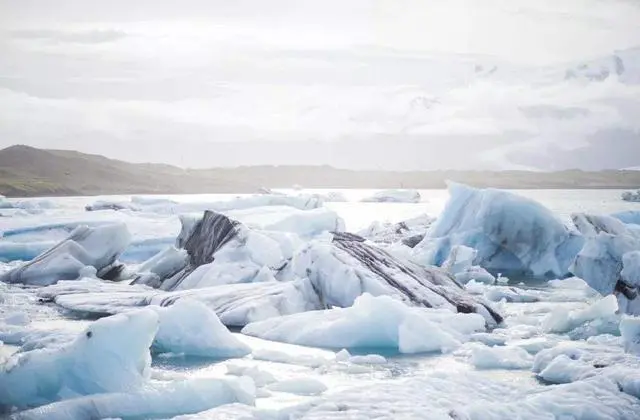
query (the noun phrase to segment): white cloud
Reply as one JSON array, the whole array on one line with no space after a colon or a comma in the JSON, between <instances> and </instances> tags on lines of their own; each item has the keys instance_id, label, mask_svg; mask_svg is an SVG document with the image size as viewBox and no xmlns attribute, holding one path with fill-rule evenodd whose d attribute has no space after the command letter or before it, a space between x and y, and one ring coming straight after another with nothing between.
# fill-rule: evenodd
<instances>
[{"instance_id":1,"label":"white cloud","mask_svg":"<svg viewBox=\"0 0 640 420\"><path fill-rule=\"evenodd\" d=\"M540 149L559 153L602 153L601 141L612 135L620 148L639 139L630 133L640 132L640 50L617 53L625 68L620 72L613 52L635 46L640 38L640 7L630 2L587 0L550 1L454 0L447 2L425 0L325 2L271 0L152 2L60 0L54 4L45 0L0 1L0 107L0 137L3 146L19 142L45 147L73 147L139 161L154 160L197 166L246 163L318 163L396 169L433 169L444 165L466 167L546 167ZM174 141L200 146L226 142L250 142L245 155L232 160L176 155ZM316 156L303 156L305 148L292 147L290 153L267 153L272 141L274 150L289 142L308 142ZM339 146L355 155L347 159L339 154ZM565 81L568 69L577 77ZM127 147L109 147L110 141ZM384 153L385 146L399 153ZM588 79L604 74L602 81Z\"/></svg>"}]
</instances>

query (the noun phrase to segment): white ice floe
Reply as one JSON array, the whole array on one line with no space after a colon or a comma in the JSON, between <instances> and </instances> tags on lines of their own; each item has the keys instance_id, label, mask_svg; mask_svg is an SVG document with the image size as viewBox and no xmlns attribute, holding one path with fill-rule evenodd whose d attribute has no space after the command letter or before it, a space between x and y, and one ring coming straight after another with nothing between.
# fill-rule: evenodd
<instances>
[{"instance_id":1,"label":"white ice floe","mask_svg":"<svg viewBox=\"0 0 640 420\"><path fill-rule=\"evenodd\" d=\"M287 232L294 233L303 237L312 237L327 231L335 231L340 232L345 230L345 224L343 219L338 216L336 212L325 208L318 208L310 210L294 212L291 214L276 222L262 226L262 230Z\"/></svg>"},{"instance_id":2,"label":"white ice floe","mask_svg":"<svg viewBox=\"0 0 640 420\"><path fill-rule=\"evenodd\" d=\"M327 390L327 386L319 380L311 378L300 378L296 379L292 379L275 382L266 386L269 391L284 392L298 395L309 396L317 395L321 394Z\"/></svg>"},{"instance_id":3,"label":"white ice floe","mask_svg":"<svg viewBox=\"0 0 640 420\"><path fill-rule=\"evenodd\" d=\"M478 369L530 369L533 363L533 358L525 349L515 346L489 346L479 343L468 343L461 352L470 354L470 363Z\"/></svg>"},{"instance_id":4,"label":"white ice floe","mask_svg":"<svg viewBox=\"0 0 640 420\"><path fill-rule=\"evenodd\" d=\"M640 190L636 190L638 191L627 191L621 194L621 196L622 200L630 202L640 202Z\"/></svg>"},{"instance_id":5,"label":"white ice floe","mask_svg":"<svg viewBox=\"0 0 640 420\"><path fill-rule=\"evenodd\" d=\"M387 296L374 297L366 293L356 299L352 307L309 312L275 318L247 325L242 331L245 334L271 340L310 346L334 348L386 348L397 349L400 353L445 352L453 350L466 340L469 334L484 330L485 322L482 316L475 314L457 314L449 311L409 307L399 301Z\"/></svg>"},{"instance_id":6,"label":"white ice floe","mask_svg":"<svg viewBox=\"0 0 640 420\"><path fill-rule=\"evenodd\" d=\"M232 335L229 331L220 321L215 313L201 302L188 299L182 299L172 305L164 308L153 306L149 307L157 311L160 317L159 329L154 340L154 351L194 356L220 358L241 357L250 353L251 349Z\"/></svg>"},{"instance_id":7,"label":"white ice floe","mask_svg":"<svg viewBox=\"0 0 640 420\"><path fill-rule=\"evenodd\" d=\"M629 210L612 214L611 216L621 221L626 224L631 224L640 225L640 210Z\"/></svg>"},{"instance_id":8,"label":"white ice floe","mask_svg":"<svg viewBox=\"0 0 640 420\"><path fill-rule=\"evenodd\" d=\"M586 241L583 247L576 257L570 269L572 273L586 281L588 285L603 295L615 293L619 301L620 310L632 314L640 312L640 299L638 299L638 286L640 282L637 277L640 272L637 252L640 251L640 237L637 232L626 225L611 217L605 216L593 216L583 215L578 218L574 214L574 220L581 221L576 225L585 233Z\"/></svg>"},{"instance_id":9,"label":"white ice floe","mask_svg":"<svg viewBox=\"0 0 640 420\"><path fill-rule=\"evenodd\" d=\"M449 190L451 197L444 210L440 216L428 231L424 240L416 246L414 254L417 261L427 264L442 265L455 245L463 245L476 249L478 253L475 263L493 272L500 272L541 277L553 276L561 277L567 274L571 262L582 246L583 240L581 236L568 230L553 213L535 201L504 191L492 189L481 190L459 184L449 183Z\"/></svg>"},{"instance_id":10,"label":"white ice floe","mask_svg":"<svg viewBox=\"0 0 640 420\"><path fill-rule=\"evenodd\" d=\"M587 323L593 323L595 327L612 323L617 324L619 321L617 300L615 296L609 295L582 309L573 310L569 311L564 308L558 308L549 313L543 323L542 327L545 332L558 333L568 333L582 326Z\"/></svg>"},{"instance_id":11,"label":"white ice floe","mask_svg":"<svg viewBox=\"0 0 640 420\"><path fill-rule=\"evenodd\" d=\"M292 271L296 276L309 278L324 305L329 306L348 307L352 305L356 298L364 293L393 296L413 306L420 306L432 308L444 308L454 311L475 312L484 316L488 324L494 325L500 322L501 318L487 303L470 295L447 273L436 267L421 266L410 261L398 259L383 249L364 241L355 235L342 234L335 235L329 240L315 240L310 242L295 255L291 263Z\"/></svg>"},{"instance_id":12,"label":"white ice floe","mask_svg":"<svg viewBox=\"0 0 640 420\"><path fill-rule=\"evenodd\" d=\"M382 190L377 192L372 195L361 200L361 201L366 202L372 202L381 203L385 202L400 203L419 203L421 199L420 193L416 190L409 190L403 189L393 190Z\"/></svg>"},{"instance_id":13,"label":"white ice floe","mask_svg":"<svg viewBox=\"0 0 640 420\"><path fill-rule=\"evenodd\" d=\"M0 277L1 281L12 283L22 283L32 285L47 285L55 283L60 280L70 280L77 279L82 271L87 266L92 266L102 275L109 275L109 271L113 269L118 257L124 250L130 242L130 235L125 224L114 224L93 227L80 226L73 230L69 237L25 264L6 273Z\"/></svg>"},{"instance_id":14,"label":"white ice floe","mask_svg":"<svg viewBox=\"0 0 640 420\"><path fill-rule=\"evenodd\" d=\"M225 326L243 326L251 322L263 320L272 317L313 310L321 308L317 295L308 279L301 279L288 282L267 282L248 284L232 284L198 289L169 292L158 291L148 287L105 282L84 279L76 282L64 282L39 290L38 294L43 299L53 301L61 307L82 313L107 314L114 314L148 305L169 306L182 299L192 299L200 301L216 313Z\"/></svg>"},{"instance_id":15,"label":"white ice floe","mask_svg":"<svg viewBox=\"0 0 640 420\"><path fill-rule=\"evenodd\" d=\"M592 379L604 384L608 380L615 382L622 391L637 398L640 398L640 361L636 355L625 353L622 346L609 343L601 344L594 340L588 340L561 344L555 347L541 351L536 355L532 369L539 377L549 382L558 384L576 382Z\"/></svg>"},{"instance_id":16,"label":"white ice floe","mask_svg":"<svg viewBox=\"0 0 640 420\"><path fill-rule=\"evenodd\" d=\"M399 241L409 247L413 247L422 240L426 232L435 219L426 214L410 219L395 223L374 221L366 228L358 232L358 235L375 242L391 244Z\"/></svg>"},{"instance_id":17,"label":"white ice floe","mask_svg":"<svg viewBox=\"0 0 640 420\"><path fill-rule=\"evenodd\" d=\"M118 201L102 200L87 206L87 210L129 210L133 211L166 214L176 214L198 212L209 210L226 212L227 211L268 206L288 206L304 210L313 209L323 206L323 201L319 196L305 195L292 196L275 194L257 194L249 196L238 196L226 201L190 202L178 202L167 199L150 199L142 197L134 197L129 201Z\"/></svg>"},{"instance_id":18,"label":"white ice floe","mask_svg":"<svg viewBox=\"0 0 640 420\"><path fill-rule=\"evenodd\" d=\"M634 353L640 355L640 318L636 317L624 317L621 321L619 327L623 343L626 351L630 353Z\"/></svg>"},{"instance_id":19,"label":"white ice floe","mask_svg":"<svg viewBox=\"0 0 640 420\"><path fill-rule=\"evenodd\" d=\"M255 400L255 389L251 380L246 378L231 379L223 378L195 378L182 381L148 383L144 388L125 393L106 393L62 401L20 413L17 419L26 420L48 420L138 418L168 418L179 415L196 413L227 404L238 403L253 405Z\"/></svg>"},{"instance_id":20,"label":"white ice floe","mask_svg":"<svg viewBox=\"0 0 640 420\"><path fill-rule=\"evenodd\" d=\"M102 319L93 323L71 343L63 347L51 349L34 350L13 355L0 369L0 400L5 404L21 407L35 406L77 396L109 392L127 392L139 389L148 377L151 360L149 349L158 328L158 316L154 311L143 309Z\"/></svg>"}]
</instances>

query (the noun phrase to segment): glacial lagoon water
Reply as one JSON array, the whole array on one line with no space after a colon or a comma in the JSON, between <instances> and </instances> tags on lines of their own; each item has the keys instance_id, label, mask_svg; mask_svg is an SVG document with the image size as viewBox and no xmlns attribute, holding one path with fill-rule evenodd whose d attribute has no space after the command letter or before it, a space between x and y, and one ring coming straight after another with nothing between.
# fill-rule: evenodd
<instances>
[{"instance_id":1,"label":"glacial lagoon water","mask_svg":"<svg viewBox=\"0 0 640 420\"><path fill-rule=\"evenodd\" d=\"M256 401L257 411L237 405L188 418L319 418L433 418L465 404L516 406L522 401L532 406L552 406L564 397L552 397L539 403L534 397L550 387L531 373L532 356L537 350L588 339L606 351L619 352L619 344L614 344L619 331L608 320L593 324L584 336L549 331L545 324L553 313L568 314L588 308L601 298L587 288L548 287L546 283L523 285L516 279L510 284L535 297L535 302L495 302L506 318L504 325L476 343L497 341L502 345L528 350L522 358L479 361L472 343L452 352L432 354L403 355L384 349L354 349L351 354L381 354L389 361L383 364L348 364L334 362L336 349L316 349L247 337L234 330L234 335L251 347L253 355L238 359L215 360L168 354L153 354L152 380L163 381L244 373L258 380L268 378ZM0 255L3 271L18 264L21 251L25 260L63 238L65 231L58 229L38 229L39 226L57 226L78 222L90 224L116 220L126 223L133 236L134 251L128 253L128 263L136 264L175 239L180 229L178 214L117 211L86 212L83 207L100 199L115 201L129 199L124 196L104 197L76 197L11 200L18 208L0 210L0 229L5 235L0 241ZM63 310L51 304L39 304L32 289L0 284L3 299L0 304L0 314L21 312L30 320L22 326L0 324L0 339L8 344L0 347L0 360L19 348L20 327L55 341L57 337L81 332L92 320L80 314ZM437 217L445 206L448 196L447 190L423 190L421 203L362 203L361 199L371 194L374 190L342 190L348 201L324 204L345 220L347 230L356 232L374 221L396 222L426 213ZM640 210L640 203L623 202L620 198L621 190L523 190L513 192L539 201L566 222L573 211L606 214L628 210ZM233 216L250 225L260 226L278 220L286 210L279 207L233 211ZM320 382L328 389L321 395L299 395L306 392L295 392L296 382L302 379ZM184 203L227 200L235 195L213 195L163 196ZM606 418L631 418L635 414L640 415L640 402L626 400L619 404L625 409ZM326 192L330 190L278 190L287 194ZM270 387L273 382L290 384L290 389ZM473 418L508 418L509 411L503 416L478 416ZM16 241L24 246L6 247ZM585 401L585 407L594 402Z\"/></svg>"}]
</instances>

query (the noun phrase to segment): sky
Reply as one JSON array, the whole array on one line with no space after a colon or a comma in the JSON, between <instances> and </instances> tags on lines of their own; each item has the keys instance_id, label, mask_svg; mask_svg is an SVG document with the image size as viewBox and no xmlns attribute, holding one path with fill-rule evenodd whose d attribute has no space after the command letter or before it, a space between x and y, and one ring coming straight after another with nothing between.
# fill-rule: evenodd
<instances>
[{"instance_id":1,"label":"sky","mask_svg":"<svg viewBox=\"0 0 640 420\"><path fill-rule=\"evenodd\" d=\"M45 148L72 149L135 162L163 162L186 167L207 167L267 164L318 165L381 170L501 169L554 170L575 168L594 170L640 166L640 25L640 2L631 0L180 0L0 0L0 148L19 143Z\"/></svg>"}]
</instances>

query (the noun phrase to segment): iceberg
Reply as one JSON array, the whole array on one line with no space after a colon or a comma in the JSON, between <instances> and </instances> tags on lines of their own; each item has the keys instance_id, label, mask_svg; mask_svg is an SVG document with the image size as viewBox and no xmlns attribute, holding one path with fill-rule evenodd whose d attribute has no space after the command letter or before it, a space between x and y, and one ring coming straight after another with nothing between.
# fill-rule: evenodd
<instances>
[{"instance_id":1,"label":"iceberg","mask_svg":"<svg viewBox=\"0 0 640 420\"><path fill-rule=\"evenodd\" d=\"M566 277L569 273L569 266L582 246L583 238L576 233L572 232L557 219L553 213L535 201L504 191L493 189L477 189L459 184L449 183L449 191L451 197L442 214L431 227L423 241L414 248L414 258L421 263L441 266L455 245L464 245L477 250L476 263L493 273L505 273L522 277Z\"/></svg>"},{"instance_id":2,"label":"iceberg","mask_svg":"<svg viewBox=\"0 0 640 420\"><path fill-rule=\"evenodd\" d=\"M118 418L169 418L179 415L197 413L227 404L238 403L253 405L255 401L255 388L249 378L195 378L181 381L149 383L142 389L126 393L104 393L57 402L20 413L17 418L21 420L113 419Z\"/></svg>"},{"instance_id":3,"label":"iceberg","mask_svg":"<svg viewBox=\"0 0 640 420\"><path fill-rule=\"evenodd\" d=\"M410 307L400 301L388 296L373 296L366 293L357 298L351 307L308 312L273 318L247 325L242 329L241 333L265 339L309 346L331 348L391 348L403 353L436 352L446 352L456 349L472 333L485 330L486 320L478 314L460 314L447 310Z\"/></svg>"},{"instance_id":4,"label":"iceberg","mask_svg":"<svg viewBox=\"0 0 640 420\"><path fill-rule=\"evenodd\" d=\"M400 241L405 245L412 248L416 245L423 239L426 232L435 219L425 214L417 217L396 223L383 223L376 221L366 228L356 234L374 242L390 244Z\"/></svg>"},{"instance_id":5,"label":"iceberg","mask_svg":"<svg viewBox=\"0 0 640 420\"><path fill-rule=\"evenodd\" d=\"M79 313L100 315L121 313L145 306L152 305L167 307L183 299L190 299L200 301L217 314L223 324L230 327L241 327L249 323L277 316L319 309L322 307L310 281L306 278L285 282L269 282L246 284L233 284L197 289L166 292L155 290L148 287L135 285L131 286L94 280L83 280L72 282L63 282L38 290L38 296L44 301L51 301L64 308Z\"/></svg>"},{"instance_id":6,"label":"iceberg","mask_svg":"<svg viewBox=\"0 0 640 420\"><path fill-rule=\"evenodd\" d=\"M610 215L613 217L621 221L626 224L631 224L640 225L640 210L630 210L628 211L620 212Z\"/></svg>"},{"instance_id":7,"label":"iceberg","mask_svg":"<svg viewBox=\"0 0 640 420\"><path fill-rule=\"evenodd\" d=\"M102 319L94 322L70 344L59 348L34 350L12 355L0 368L0 400L5 404L22 408L50 403L62 399L85 395L109 392L125 392L137 389L148 379L151 360L149 350L158 328L159 317L155 312L147 309L142 309Z\"/></svg>"},{"instance_id":8,"label":"iceberg","mask_svg":"<svg viewBox=\"0 0 640 420\"><path fill-rule=\"evenodd\" d=\"M597 379L598 383L613 382L618 386L619 390L636 398L640 398L640 363L636 354L626 354L621 346L599 345L588 340L562 344L552 348L543 350L536 355L532 369L542 380L555 384L581 383L589 379Z\"/></svg>"},{"instance_id":9,"label":"iceberg","mask_svg":"<svg viewBox=\"0 0 640 420\"><path fill-rule=\"evenodd\" d=\"M159 329L155 337L153 346L155 351L162 353L184 354L190 356L220 358L242 357L250 353L251 349L232 335L229 331L220 321L216 314L204 304L196 300L186 299L181 299L173 305L163 308L152 306L159 314Z\"/></svg>"},{"instance_id":10,"label":"iceberg","mask_svg":"<svg viewBox=\"0 0 640 420\"><path fill-rule=\"evenodd\" d=\"M640 189L636 191L629 191L622 193L621 197L623 201L634 202L640 202Z\"/></svg>"},{"instance_id":11,"label":"iceberg","mask_svg":"<svg viewBox=\"0 0 640 420\"><path fill-rule=\"evenodd\" d=\"M117 263L117 259L130 242L130 235L125 224L112 224L93 227L85 226L79 226L64 240L38 256L34 259L0 276L0 281L8 283L20 283L32 285L49 285L61 280L70 280L77 279L84 268L88 266L94 267L100 277L106 279L116 279L124 268Z\"/></svg>"},{"instance_id":12,"label":"iceberg","mask_svg":"<svg viewBox=\"0 0 640 420\"><path fill-rule=\"evenodd\" d=\"M605 216L574 215L574 222L577 221L576 226L585 236L585 244L576 257L570 269L573 274L581 278L591 287L603 295L615 294L618 298L620 308L623 312L640 314L640 299L638 299L638 287L640 282L638 278L638 258L635 252L640 251L640 237L637 232L613 217Z\"/></svg>"},{"instance_id":13,"label":"iceberg","mask_svg":"<svg viewBox=\"0 0 640 420\"><path fill-rule=\"evenodd\" d=\"M100 200L85 207L87 211L106 210L127 210L137 212L145 212L163 214L176 214L198 212L209 210L220 212L268 206L287 206L305 210L318 208L323 206L323 200L320 196L306 195L293 196L274 194L258 194L250 196L239 196L226 201L196 202L178 202L167 199L148 197L134 197L129 201Z\"/></svg>"},{"instance_id":14,"label":"iceberg","mask_svg":"<svg viewBox=\"0 0 640 420\"><path fill-rule=\"evenodd\" d=\"M370 202L381 203L385 202L398 203L418 203L421 201L421 197L420 193L416 190L407 190L401 189L395 190L391 189L389 190L385 190L379 191L372 195L361 200L363 202Z\"/></svg>"},{"instance_id":15,"label":"iceberg","mask_svg":"<svg viewBox=\"0 0 640 420\"><path fill-rule=\"evenodd\" d=\"M149 285L166 291L191 289L235 283L247 283L255 281L259 274L270 275L268 271L264 273L263 268L278 270L284 267L286 263L280 244L274 237L248 228L240 223L222 214L207 210L201 219L182 217L182 229L175 243L186 251L186 259L179 250L168 250L155 261L149 261L143 265L145 269L151 270L151 275L139 274L132 283ZM158 268L158 262L164 265Z\"/></svg>"},{"instance_id":16,"label":"iceberg","mask_svg":"<svg viewBox=\"0 0 640 420\"><path fill-rule=\"evenodd\" d=\"M296 212L274 223L268 224L262 227L262 230L294 233L305 238L309 238L328 231L345 231L345 225L344 220L337 215L334 211L323 208L309 210Z\"/></svg>"},{"instance_id":17,"label":"iceberg","mask_svg":"<svg viewBox=\"0 0 640 420\"><path fill-rule=\"evenodd\" d=\"M291 260L291 269L296 276L301 278L308 277L319 296L320 301L327 307L350 307L359 295L369 293L375 296L384 295L392 296L412 306L432 308L443 308L465 313L478 313L484 316L488 324L493 325L501 322L502 318L489 304L473 297L447 273L435 267L422 266L409 261L400 260L382 249L353 234L335 233L330 240L318 239L310 242Z\"/></svg>"}]
</instances>

